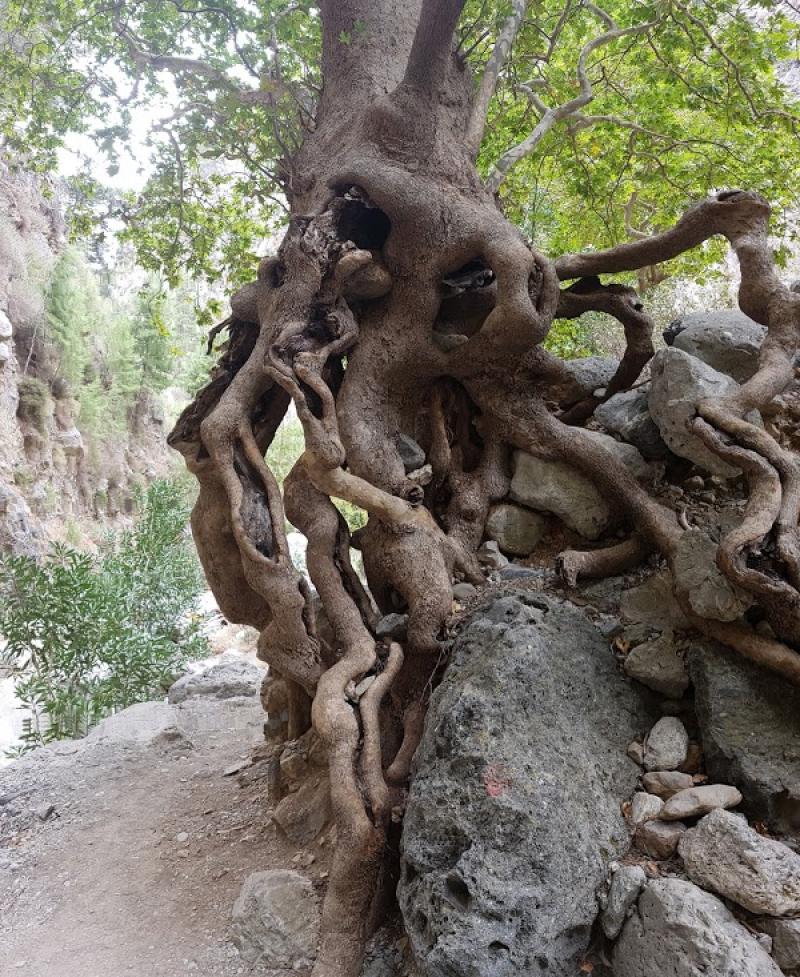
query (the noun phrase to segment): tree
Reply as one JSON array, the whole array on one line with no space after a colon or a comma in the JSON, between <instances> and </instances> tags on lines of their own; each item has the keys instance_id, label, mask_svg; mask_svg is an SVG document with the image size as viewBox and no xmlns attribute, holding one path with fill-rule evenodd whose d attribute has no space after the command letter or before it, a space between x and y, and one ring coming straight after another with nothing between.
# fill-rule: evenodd
<instances>
[{"instance_id":1,"label":"tree","mask_svg":"<svg viewBox=\"0 0 800 977\"><path fill-rule=\"evenodd\" d=\"M338 844L326 894L315 977L358 975L395 810L401 809L430 689L437 678L454 574L483 583L476 556L490 504L508 491L507 457L511 447L567 463L590 477L620 508L630 535L606 549L560 554L564 580L615 573L657 551L669 564L677 597L696 629L800 684L800 467L791 453L749 418L790 382L800 329L800 298L775 273L769 237L769 207L760 193L736 190L713 193L661 233L640 233L606 250L582 250L553 260L533 248L498 208L495 194L518 163L568 124L578 148L585 132L626 130L634 161L666 134L638 118L616 116L638 71L657 73L648 51L678 89L693 93L709 122L673 120L674 165L665 146L652 165L668 177L685 165L687 185L696 185L691 140L706 139L724 115L733 129L760 126L767 146L783 145L798 123L773 79L774 57L790 30L775 14L762 31L729 3L678 3L529 5L517 0L486 21L482 5L453 0L321 0L319 22L306 4L215 5L216 31L201 33L194 4L144 5L93 8L92 42L152 86L163 69L174 72L188 101L170 129L178 186L160 169L148 206L177 216L177 236L163 226L144 234L144 253L172 261L201 204L186 191L206 184L197 156L210 145L267 168L280 181L291 216L278 253L259 262L257 279L234 294L226 344L210 381L183 414L169 438L200 483L191 525L208 578L225 616L260 629L259 653L288 684L291 738L313 726L328 751ZM740 259L740 307L768 329L758 372L732 396L697 403L689 427L718 457L744 470L751 491L745 519L715 549L721 574L756 598L774 638L737 623L699 617L691 607L683 557L698 539L673 510L652 498L617 460L580 429L600 401L633 384L652 355L652 323L632 287L599 278L661 265L717 237L726 238ZM575 399L563 364L541 346L556 316L572 318L599 310L621 321L628 348L605 392ZM304 449L281 489L263 457L292 400L304 429ZM405 643L377 639L371 595L382 613L404 604L409 616ZM309 538L307 565L322 611L288 555L285 516ZM556 202L570 206L588 192L553 151L545 157L551 178L566 180ZM488 159L501 127L485 132L487 113L495 121L503 98L521 136ZM397 446L401 433L420 440L432 470L407 473ZM644 199L647 222L657 225L678 206L663 186ZM332 501L339 498L366 511L370 519L355 541ZM680 100L667 87L655 85L653 114L666 123ZM490 48L475 85L463 50L470 39ZM741 65L729 45L761 42L768 34L772 45ZM230 69L235 58L251 66L257 84L243 89ZM321 79L304 65L321 26ZM198 125L220 112L226 131L200 138ZM351 567L350 548L361 548L370 594ZM366 674L375 678L356 704L351 690ZM226 205L225 178L211 194L220 209ZM249 38L276 38L267 57ZM200 240L201 265L213 252ZM506 60L513 42L524 56ZM313 109L307 95L322 85Z\"/></svg>"}]
</instances>

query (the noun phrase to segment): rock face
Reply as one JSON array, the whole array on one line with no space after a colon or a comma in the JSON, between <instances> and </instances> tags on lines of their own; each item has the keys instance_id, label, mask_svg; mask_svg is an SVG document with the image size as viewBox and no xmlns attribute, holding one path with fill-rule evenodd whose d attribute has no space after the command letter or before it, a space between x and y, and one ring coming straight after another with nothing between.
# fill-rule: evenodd
<instances>
[{"instance_id":1,"label":"rock face","mask_svg":"<svg viewBox=\"0 0 800 977\"><path fill-rule=\"evenodd\" d=\"M209 697L220 699L258 696L265 673L265 669L254 661L232 655L223 655L219 662L199 672L191 672L183 676L170 687L168 697L170 703L176 704L192 698Z\"/></svg>"},{"instance_id":2,"label":"rock face","mask_svg":"<svg viewBox=\"0 0 800 977\"><path fill-rule=\"evenodd\" d=\"M618 393L595 409L594 417L607 430L633 445L640 451L643 457L649 460L665 459L669 452L649 411L647 390L641 388Z\"/></svg>"},{"instance_id":3,"label":"rock face","mask_svg":"<svg viewBox=\"0 0 800 977\"><path fill-rule=\"evenodd\" d=\"M788 916L800 914L800 857L784 844L762 836L749 827L744 819L724 810L714 810L681 838L679 849L687 873L695 882L728 898L752 912L772 916Z\"/></svg>"},{"instance_id":4,"label":"rock face","mask_svg":"<svg viewBox=\"0 0 800 977\"><path fill-rule=\"evenodd\" d=\"M800 691L779 678L712 643L697 642L689 651L688 660L695 691L695 704L709 776L716 780L736 785L745 797L744 808L752 818L764 821L779 832L800 834Z\"/></svg>"},{"instance_id":5,"label":"rock face","mask_svg":"<svg viewBox=\"0 0 800 977\"><path fill-rule=\"evenodd\" d=\"M729 376L741 384L752 378L757 369L761 344L767 330L737 309L693 313L683 316L679 321L680 332L674 337L673 348L681 350L699 359L716 370Z\"/></svg>"},{"instance_id":6,"label":"rock face","mask_svg":"<svg viewBox=\"0 0 800 977\"><path fill-rule=\"evenodd\" d=\"M252 874L245 881L233 908L231 932L233 940L245 962L255 967L293 970L309 966L315 957L319 926L319 912L311 881L296 872L284 870L271 870Z\"/></svg>"},{"instance_id":7,"label":"rock face","mask_svg":"<svg viewBox=\"0 0 800 977\"><path fill-rule=\"evenodd\" d=\"M625 925L613 955L615 977L655 977L660 974L674 977L781 977L781 972L769 956L719 900L688 882L674 878L653 880L640 897L635 911Z\"/></svg>"},{"instance_id":8,"label":"rock face","mask_svg":"<svg viewBox=\"0 0 800 977\"><path fill-rule=\"evenodd\" d=\"M504 553L521 556L528 556L538 543L546 531L547 525L546 519L537 513L512 504L502 503L492 507L486 525L486 532L489 537L497 541L499 547Z\"/></svg>"},{"instance_id":9,"label":"rock face","mask_svg":"<svg viewBox=\"0 0 800 977\"><path fill-rule=\"evenodd\" d=\"M675 347L658 351L651 363L652 382L649 389L648 400L649 410L665 442L674 454L691 461L710 473L726 478L735 477L740 471L723 462L686 428L686 421L694 415L694 407L697 401L704 398L715 399L738 390L738 384L728 376L715 370L698 359Z\"/></svg>"},{"instance_id":10,"label":"rock face","mask_svg":"<svg viewBox=\"0 0 800 977\"><path fill-rule=\"evenodd\" d=\"M598 910L595 892L606 876L606 862L626 849L629 837L619 807L634 787L638 769L624 756L627 743L649 726L647 709L635 688L619 674L603 638L579 610L525 591L497 599L475 611L461 629L447 674L431 701L404 822L402 875L398 890L405 926L423 977L504 977L517 974L574 977Z\"/></svg>"},{"instance_id":11,"label":"rock face","mask_svg":"<svg viewBox=\"0 0 800 977\"><path fill-rule=\"evenodd\" d=\"M609 525L610 511L606 502L590 480L565 463L544 460L518 451L514 457L514 474L512 479L510 495L512 499L534 509L555 514L569 527L589 539L594 539L601 535ZM612 453L638 478L647 477L650 469L636 448L618 441L608 435L593 431L582 431Z\"/></svg>"}]
</instances>

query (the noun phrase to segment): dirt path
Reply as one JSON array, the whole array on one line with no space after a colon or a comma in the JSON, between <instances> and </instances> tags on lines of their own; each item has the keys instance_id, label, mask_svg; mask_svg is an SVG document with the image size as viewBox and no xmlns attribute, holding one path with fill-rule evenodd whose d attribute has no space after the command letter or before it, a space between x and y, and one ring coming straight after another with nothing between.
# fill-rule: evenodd
<instances>
[{"instance_id":1,"label":"dirt path","mask_svg":"<svg viewBox=\"0 0 800 977\"><path fill-rule=\"evenodd\" d=\"M0 772L0 973L33 977L176 977L191 973L206 977L223 977L251 973L227 938L230 910L245 876L266 867L290 867L294 851L278 836L259 785L244 790L224 771L244 758L260 739L263 716L257 698L232 700L197 700L177 707L155 702L132 708L102 725L85 741L50 746Z\"/></svg>"}]
</instances>

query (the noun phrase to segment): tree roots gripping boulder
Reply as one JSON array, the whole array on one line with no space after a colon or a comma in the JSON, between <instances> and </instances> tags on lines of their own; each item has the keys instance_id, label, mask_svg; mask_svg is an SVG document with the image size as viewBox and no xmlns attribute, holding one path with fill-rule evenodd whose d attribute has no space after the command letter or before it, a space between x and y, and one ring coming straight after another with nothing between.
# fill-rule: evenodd
<instances>
[{"instance_id":1,"label":"tree roots gripping boulder","mask_svg":"<svg viewBox=\"0 0 800 977\"><path fill-rule=\"evenodd\" d=\"M380 885L393 811L402 810L413 752L420 738L427 698L440 666L454 574L474 584L483 580L475 555L491 505L507 495L509 455L514 448L577 468L618 506L631 535L610 549L561 554L564 579L612 574L656 550L670 563L676 595L697 630L800 685L800 470L796 459L752 420L791 380L800 326L800 296L783 285L774 272L768 238L769 205L754 192L727 191L696 205L670 231L610 249L549 259L533 250L503 215L474 165L486 106L453 46L461 0L322 0L324 87L313 130L287 163L292 219L276 256L262 260L256 281L234 296L226 346L210 382L183 413L170 437L201 485L191 524L208 578L226 617L260 629L259 655L288 683L289 737L301 736L311 721L327 750L339 843L324 905L315 977L356 977ZM750 495L745 517L716 547L716 564L732 585L752 596L776 637L766 637L743 622L700 617L692 607L679 560L684 529L674 512L654 500L619 460L579 427L601 401L633 385L652 355L651 322L633 290L599 278L667 261L718 233L729 239L741 265L740 307L767 330L757 372L731 395L697 404L687 427L721 460L745 473ZM564 400L572 376L542 345L555 316L573 317L596 309L612 314L623 324L628 348L609 386L586 400ZM305 448L281 491L263 457L291 401L304 427ZM371 595L349 564L350 534L333 497L367 510L369 523L358 535ZM309 538L307 566L319 601L291 562L285 531L286 516ZM409 615L405 645L375 636L379 616L401 608ZM428 480L407 472L399 447L405 435L421 446L432 473ZM341 46L338 35L358 18L372 43ZM349 690L369 674L376 678L356 703Z\"/></svg>"}]
</instances>

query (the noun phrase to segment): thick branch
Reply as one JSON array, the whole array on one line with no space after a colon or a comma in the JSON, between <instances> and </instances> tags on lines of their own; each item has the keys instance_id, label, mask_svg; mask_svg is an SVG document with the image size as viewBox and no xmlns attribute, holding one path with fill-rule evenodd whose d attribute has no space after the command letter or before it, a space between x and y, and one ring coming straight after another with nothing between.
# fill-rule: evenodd
<instances>
[{"instance_id":1,"label":"thick branch","mask_svg":"<svg viewBox=\"0 0 800 977\"><path fill-rule=\"evenodd\" d=\"M465 140L467 150L473 157L477 156L483 136L489 106L497 85L500 72L508 57L514 40L523 22L529 0L512 0L512 12L504 24L497 39L492 53L486 65L474 100Z\"/></svg>"}]
</instances>

